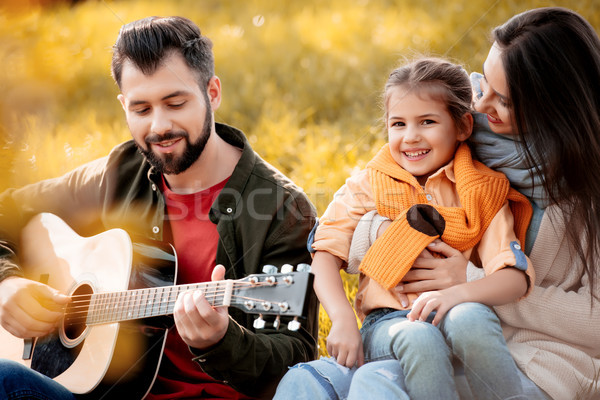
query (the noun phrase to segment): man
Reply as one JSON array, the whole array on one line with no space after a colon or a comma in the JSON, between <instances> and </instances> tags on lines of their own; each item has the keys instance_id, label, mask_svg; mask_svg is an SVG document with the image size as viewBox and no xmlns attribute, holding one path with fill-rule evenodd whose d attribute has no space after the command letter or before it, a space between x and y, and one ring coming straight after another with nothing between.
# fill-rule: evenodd
<instances>
[{"instance_id":1,"label":"man","mask_svg":"<svg viewBox=\"0 0 600 400\"><path fill-rule=\"evenodd\" d=\"M315 220L315 209L299 188L253 152L242 132L228 126L214 123L214 113L221 103L221 83L215 75L211 43L190 20L179 17L164 18L150 17L123 26L114 47L112 74L121 91L119 96L133 139L116 147L107 157L87 164L62 177L5 192L0 198L0 228L3 232L0 272L0 322L5 330L20 338L38 337L54 330L69 298L46 285L25 278L19 265L18 236L31 217L41 212L55 213L81 235L89 235L113 228L123 228L132 235L174 243L178 261L177 284L239 278L260 272L263 266L311 262L305 243ZM267 324L264 330L253 329L253 317L233 308L213 307L200 290L179 295L173 311L175 326L169 331L158 375L147 399L268 397L289 366L316 356L317 319L318 307L312 295L306 322L298 331ZM26 386L33 397L40 392L55 398L72 398L71 394L55 382L9 364L0 366L1 396Z\"/></svg>"}]
</instances>

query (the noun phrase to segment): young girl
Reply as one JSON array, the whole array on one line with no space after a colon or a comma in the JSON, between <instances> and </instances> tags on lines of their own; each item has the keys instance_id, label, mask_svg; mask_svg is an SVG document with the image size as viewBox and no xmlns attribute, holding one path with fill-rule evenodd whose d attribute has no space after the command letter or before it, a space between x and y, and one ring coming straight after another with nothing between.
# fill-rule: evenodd
<instances>
[{"instance_id":1,"label":"young girl","mask_svg":"<svg viewBox=\"0 0 600 400\"><path fill-rule=\"evenodd\" d=\"M393 71L385 87L384 96L385 119L389 141L368 164L366 169L348 179L322 217L315 235L312 270L315 275L315 290L332 322L326 348L339 364L348 367L361 366L365 360L398 359L406 376L407 391L411 399L458 398L453 379L452 353L460 353L460 347L480 346L484 352L486 339L476 332L479 319L491 319L489 306L512 302L526 295L534 280L531 266L520 247L532 211L525 197L511 189L505 176L473 160L466 141L472 132L473 120L470 107L472 98L469 77L464 69L445 60L428 58L415 61ZM485 268L486 278L440 291L409 294L406 305L391 289L397 285L420 253L438 237L461 250L467 259L472 258ZM394 221L370 247L359 268L361 275L355 308L364 325L359 333L353 310L345 295L339 271L347 261L353 233L361 217L372 210ZM514 363L508 350L486 355L486 360L470 360L473 390L483 398L491 398L490 393L506 398L520 393L517 376L497 374L495 369ZM323 373L319 365L328 361L320 360L299 367L310 369L317 362L315 378L334 379L335 374ZM275 398L283 398L297 392L285 387L291 381L285 376ZM377 388L365 387L363 391L371 393ZM499 325L497 334L502 337Z\"/></svg>"}]
</instances>

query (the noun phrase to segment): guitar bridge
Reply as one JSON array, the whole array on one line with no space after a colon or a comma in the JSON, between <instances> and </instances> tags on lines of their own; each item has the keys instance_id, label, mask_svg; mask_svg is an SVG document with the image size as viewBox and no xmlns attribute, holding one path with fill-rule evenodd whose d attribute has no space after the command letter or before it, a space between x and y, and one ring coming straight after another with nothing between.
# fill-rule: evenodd
<instances>
[{"instance_id":1,"label":"guitar bridge","mask_svg":"<svg viewBox=\"0 0 600 400\"><path fill-rule=\"evenodd\" d=\"M30 360L32 357L34 341L34 338L27 338L29 339L24 339L24 345L22 359L25 360Z\"/></svg>"}]
</instances>

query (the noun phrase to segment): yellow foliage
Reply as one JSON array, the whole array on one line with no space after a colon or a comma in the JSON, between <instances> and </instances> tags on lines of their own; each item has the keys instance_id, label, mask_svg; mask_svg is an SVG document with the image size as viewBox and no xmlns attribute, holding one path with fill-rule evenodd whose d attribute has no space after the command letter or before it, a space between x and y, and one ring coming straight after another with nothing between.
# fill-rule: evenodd
<instances>
[{"instance_id":1,"label":"yellow foliage","mask_svg":"<svg viewBox=\"0 0 600 400\"><path fill-rule=\"evenodd\" d=\"M123 23L151 15L182 15L194 20L214 43L216 70L223 83L223 101L215 119L244 129L256 151L302 186L321 214L347 176L366 163L385 141L381 125L380 94L388 74L403 56L418 54L441 55L461 63L469 70L479 70L489 48L488 31L513 15L529 8L551 5L565 6L580 12L598 29L600 25L600 8L596 0L479 0L467 2L460 0L385 0L278 1L182 0L81 1L72 6L66 1L37 0L21 1L9 0L0 5L0 127L0 190L60 174L85 162L104 155L115 145L130 137L117 99L118 89L109 75L111 48ZM323 310L320 316L320 353L325 354L325 342L330 322ZM349 300L354 299L357 279L343 273Z\"/></svg>"}]
</instances>

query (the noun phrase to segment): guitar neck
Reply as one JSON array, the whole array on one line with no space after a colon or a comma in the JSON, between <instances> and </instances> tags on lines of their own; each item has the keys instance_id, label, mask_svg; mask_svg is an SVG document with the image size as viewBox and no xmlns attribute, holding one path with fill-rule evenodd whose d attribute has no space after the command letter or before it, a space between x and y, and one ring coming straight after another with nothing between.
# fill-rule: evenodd
<instances>
[{"instance_id":1,"label":"guitar neck","mask_svg":"<svg viewBox=\"0 0 600 400\"><path fill-rule=\"evenodd\" d=\"M169 286L147 288L122 291L93 293L91 286L83 285L72 295L64 316L64 325L75 327L84 324L89 326L115 323L161 316L172 314L177 299L182 292L200 290L211 306L221 306L234 307L251 314L282 315L293 317L303 317L308 293L312 293L312 274L305 272L288 272L270 274L254 274L238 280L228 280Z\"/></svg>"},{"instance_id":2,"label":"guitar neck","mask_svg":"<svg viewBox=\"0 0 600 400\"><path fill-rule=\"evenodd\" d=\"M83 313L87 313L86 325L96 325L161 316L172 314L176 300L181 293L191 290L202 290L207 301L214 306L229 306L235 282L230 280L210 282L151 288L93 294L89 296L80 296L72 301L78 302L77 307Z\"/></svg>"}]
</instances>

